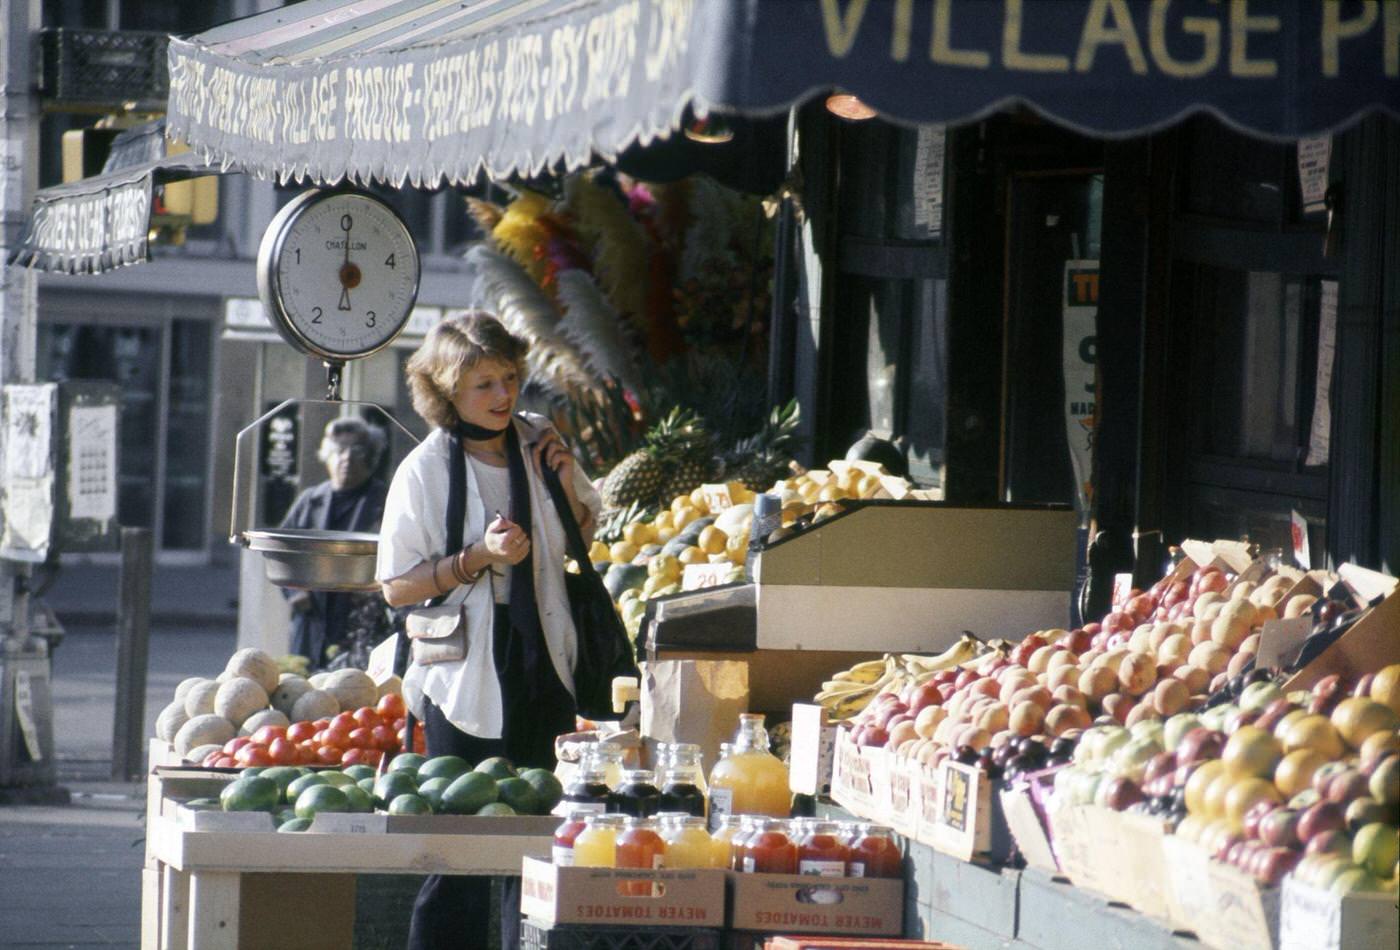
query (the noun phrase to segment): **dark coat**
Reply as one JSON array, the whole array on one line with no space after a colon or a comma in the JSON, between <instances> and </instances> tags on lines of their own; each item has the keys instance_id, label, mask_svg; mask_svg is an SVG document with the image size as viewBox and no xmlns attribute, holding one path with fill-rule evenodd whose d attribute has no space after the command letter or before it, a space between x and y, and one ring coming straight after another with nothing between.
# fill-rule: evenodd
<instances>
[{"instance_id":1,"label":"dark coat","mask_svg":"<svg viewBox=\"0 0 1400 950\"><path fill-rule=\"evenodd\" d=\"M330 524L332 484L326 481L305 490L293 503L282 523L282 527L310 529L366 532L378 532L381 522L387 489L384 481L372 480L362 487L359 500L351 512L348 523ZM311 606L304 612L294 612L291 619L291 652L309 657L316 668L325 665L325 647L346 641L345 619L350 599L353 595L310 590ZM290 598L299 592L283 589L283 596Z\"/></svg>"}]
</instances>

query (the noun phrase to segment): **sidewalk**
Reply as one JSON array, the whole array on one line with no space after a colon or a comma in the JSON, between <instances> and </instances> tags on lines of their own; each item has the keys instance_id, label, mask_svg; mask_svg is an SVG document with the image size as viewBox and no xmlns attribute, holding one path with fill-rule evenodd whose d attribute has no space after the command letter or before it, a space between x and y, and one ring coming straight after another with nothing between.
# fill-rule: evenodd
<instances>
[{"instance_id":1,"label":"sidewalk","mask_svg":"<svg viewBox=\"0 0 1400 950\"><path fill-rule=\"evenodd\" d=\"M140 941L140 872L144 858L145 782L115 783L109 780L114 709L116 640L110 624L89 627L66 622L67 634L53 655L54 732L59 783L73 794L70 806L0 806L0 945L17 950L56 950L60 948L137 948ZM154 720L185 676L217 674L235 646L235 629L231 621L221 625L182 626L163 623L152 628L145 714L147 735L153 734ZM51 590L45 599L64 617L62 605ZM209 596L197 587L186 592L191 600Z\"/></svg>"}]
</instances>

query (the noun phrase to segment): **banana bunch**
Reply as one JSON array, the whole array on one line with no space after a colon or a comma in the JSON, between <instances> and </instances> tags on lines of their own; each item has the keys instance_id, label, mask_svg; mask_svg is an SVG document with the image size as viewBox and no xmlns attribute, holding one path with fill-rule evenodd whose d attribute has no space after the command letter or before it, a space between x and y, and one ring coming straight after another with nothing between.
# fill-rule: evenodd
<instances>
[{"instance_id":1,"label":"banana bunch","mask_svg":"<svg viewBox=\"0 0 1400 950\"><path fill-rule=\"evenodd\" d=\"M984 644L971 634L965 634L957 642L935 657L918 654L885 654L882 658L863 661L825 681L813 701L826 707L830 721L847 720L857 715L881 692L899 692L908 686L920 684L938 672L973 661L984 652Z\"/></svg>"}]
</instances>

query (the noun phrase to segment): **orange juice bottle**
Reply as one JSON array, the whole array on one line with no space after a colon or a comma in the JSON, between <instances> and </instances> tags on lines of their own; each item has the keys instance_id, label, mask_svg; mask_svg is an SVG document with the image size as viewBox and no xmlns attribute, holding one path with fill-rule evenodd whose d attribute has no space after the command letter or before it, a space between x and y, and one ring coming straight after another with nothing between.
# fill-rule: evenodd
<instances>
[{"instance_id":1,"label":"orange juice bottle","mask_svg":"<svg viewBox=\"0 0 1400 950\"><path fill-rule=\"evenodd\" d=\"M791 806L788 769L770 750L768 737L761 714L744 713L739 716L740 722L729 755L716 763L709 779L711 828L718 827L718 818L728 814L753 814L784 818L790 814Z\"/></svg>"},{"instance_id":2,"label":"orange juice bottle","mask_svg":"<svg viewBox=\"0 0 1400 950\"><path fill-rule=\"evenodd\" d=\"M578 834L573 843L573 864L578 867L601 867L610 868L616 866L616 839L623 826L623 816L611 814L593 814L586 815L584 829Z\"/></svg>"},{"instance_id":3,"label":"orange juice bottle","mask_svg":"<svg viewBox=\"0 0 1400 950\"><path fill-rule=\"evenodd\" d=\"M727 815L719 820L718 826L712 834L712 867L727 868L731 866L733 839L740 830L743 819L739 816Z\"/></svg>"}]
</instances>

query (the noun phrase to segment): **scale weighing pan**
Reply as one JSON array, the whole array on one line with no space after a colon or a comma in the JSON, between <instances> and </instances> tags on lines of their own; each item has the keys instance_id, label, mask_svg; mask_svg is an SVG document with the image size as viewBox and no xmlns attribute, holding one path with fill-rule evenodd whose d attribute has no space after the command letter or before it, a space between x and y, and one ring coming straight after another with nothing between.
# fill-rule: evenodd
<instances>
[{"instance_id":1,"label":"scale weighing pan","mask_svg":"<svg viewBox=\"0 0 1400 950\"><path fill-rule=\"evenodd\" d=\"M243 536L249 549L262 553L268 581L277 586L308 590L352 592L377 591L380 585L374 578L378 538L375 533L289 528L245 531Z\"/></svg>"}]
</instances>

